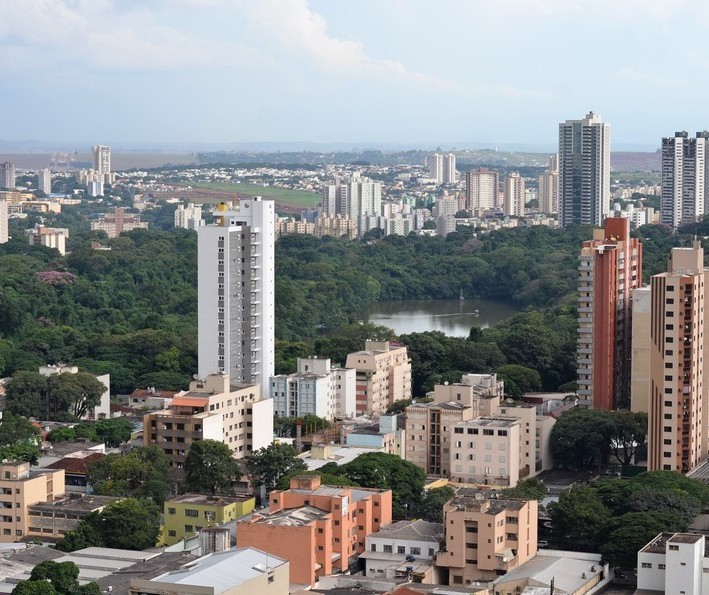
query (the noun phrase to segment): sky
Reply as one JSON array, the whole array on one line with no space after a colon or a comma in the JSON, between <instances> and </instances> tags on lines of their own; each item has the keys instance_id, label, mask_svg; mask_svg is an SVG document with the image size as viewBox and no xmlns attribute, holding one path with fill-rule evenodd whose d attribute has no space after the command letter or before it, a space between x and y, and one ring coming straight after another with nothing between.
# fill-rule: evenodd
<instances>
[{"instance_id":1,"label":"sky","mask_svg":"<svg viewBox=\"0 0 709 595\"><path fill-rule=\"evenodd\" d=\"M0 35L0 141L37 140L50 143L97 143L138 147L176 144L197 146L260 142L337 143L455 148L478 144L555 145L560 121L580 118L591 109L611 123L613 147L658 147L662 136L709 128L709 2L698 0L1 0Z\"/></svg>"}]
</instances>

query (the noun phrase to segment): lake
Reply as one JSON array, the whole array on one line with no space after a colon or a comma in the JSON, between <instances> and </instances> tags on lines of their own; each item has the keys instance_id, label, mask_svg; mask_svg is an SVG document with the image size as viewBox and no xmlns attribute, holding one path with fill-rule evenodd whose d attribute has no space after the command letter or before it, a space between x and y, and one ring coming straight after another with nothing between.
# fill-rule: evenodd
<instances>
[{"instance_id":1,"label":"lake","mask_svg":"<svg viewBox=\"0 0 709 595\"><path fill-rule=\"evenodd\" d=\"M447 299L445 300L410 300L378 302L371 307L366 318L368 322L393 328L397 335L437 330L454 337L467 337L472 326L489 327L502 320L508 319L521 310L518 307L490 300L472 299L461 301L457 299Z\"/></svg>"}]
</instances>

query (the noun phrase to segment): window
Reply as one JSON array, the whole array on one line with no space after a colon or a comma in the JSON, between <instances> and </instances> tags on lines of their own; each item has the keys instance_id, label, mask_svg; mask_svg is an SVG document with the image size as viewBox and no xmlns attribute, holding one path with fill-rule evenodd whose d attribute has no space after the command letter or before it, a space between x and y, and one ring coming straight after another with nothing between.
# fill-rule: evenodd
<instances>
[{"instance_id":1,"label":"window","mask_svg":"<svg viewBox=\"0 0 709 595\"><path fill-rule=\"evenodd\" d=\"M413 555L421 555L421 549L418 547L411 547L410 552Z\"/></svg>"},{"instance_id":2,"label":"window","mask_svg":"<svg viewBox=\"0 0 709 595\"><path fill-rule=\"evenodd\" d=\"M406 553L405 548L406 550L405 546L397 546L397 553L400 554L404 554Z\"/></svg>"},{"instance_id":3,"label":"window","mask_svg":"<svg viewBox=\"0 0 709 595\"><path fill-rule=\"evenodd\" d=\"M185 525L184 528L185 528L185 532L193 532L193 526L191 525Z\"/></svg>"},{"instance_id":4,"label":"window","mask_svg":"<svg viewBox=\"0 0 709 595\"><path fill-rule=\"evenodd\" d=\"M185 515L186 517L190 517L197 518L199 515L198 510L194 509L185 509Z\"/></svg>"},{"instance_id":5,"label":"window","mask_svg":"<svg viewBox=\"0 0 709 595\"><path fill-rule=\"evenodd\" d=\"M651 563L643 562L642 564L642 568L652 568L652 564Z\"/></svg>"},{"instance_id":6,"label":"window","mask_svg":"<svg viewBox=\"0 0 709 595\"><path fill-rule=\"evenodd\" d=\"M670 544L668 547L669 550L675 551L679 551L679 547L678 545L674 545Z\"/></svg>"},{"instance_id":7,"label":"window","mask_svg":"<svg viewBox=\"0 0 709 595\"><path fill-rule=\"evenodd\" d=\"M176 514L176 509L174 508L168 508L168 514L172 515Z\"/></svg>"},{"instance_id":8,"label":"window","mask_svg":"<svg viewBox=\"0 0 709 595\"><path fill-rule=\"evenodd\" d=\"M383 547L383 551L386 553L393 553L393 546L391 545L384 545Z\"/></svg>"},{"instance_id":9,"label":"window","mask_svg":"<svg viewBox=\"0 0 709 595\"><path fill-rule=\"evenodd\" d=\"M665 570L666 567L665 564L661 563L658 564L658 569L663 570Z\"/></svg>"},{"instance_id":10,"label":"window","mask_svg":"<svg viewBox=\"0 0 709 595\"><path fill-rule=\"evenodd\" d=\"M169 529L168 534L171 537L175 537L176 535L176 531L174 530L170 530Z\"/></svg>"},{"instance_id":11,"label":"window","mask_svg":"<svg viewBox=\"0 0 709 595\"><path fill-rule=\"evenodd\" d=\"M376 546L376 544L371 544L370 549L370 551L375 552L377 551Z\"/></svg>"}]
</instances>

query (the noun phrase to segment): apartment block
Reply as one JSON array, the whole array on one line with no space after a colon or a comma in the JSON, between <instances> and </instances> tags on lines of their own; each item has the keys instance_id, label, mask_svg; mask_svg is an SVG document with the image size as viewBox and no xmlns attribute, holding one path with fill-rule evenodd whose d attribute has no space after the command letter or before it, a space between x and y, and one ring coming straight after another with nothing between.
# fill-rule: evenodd
<instances>
[{"instance_id":1,"label":"apartment block","mask_svg":"<svg viewBox=\"0 0 709 595\"><path fill-rule=\"evenodd\" d=\"M16 174L15 167L14 163L10 162L0 163L0 189L6 189L13 190L16 186Z\"/></svg>"},{"instance_id":2,"label":"apartment block","mask_svg":"<svg viewBox=\"0 0 709 595\"><path fill-rule=\"evenodd\" d=\"M356 414L383 414L391 404L398 400L411 398L411 366L406 347L390 342L366 341L364 350L349 354L346 361L345 368L354 368L356 372Z\"/></svg>"},{"instance_id":3,"label":"apartment block","mask_svg":"<svg viewBox=\"0 0 709 595\"><path fill-rule=\"evenodd\" d=\"M600 226L610 209L610 141L611 129L610 124L602 122L600 115L591 112L579 120L569 120L559 124L559 193L560 221L563 226L582 224Z\"/></svg>"},{"instance_id":4,"label":"apartment block","mask_svg":"<svg viewBox=\"0 0 709 595\"><path fill-rule=\"evenodd\" d=\"M582 244L578 271L579 297L577 355L579 397L591 401L594 408L610 410L628 406L630 402L630 390L632 319L632 292L642 284L642 246L637 238L630 238L630 225L627 218L605 218L604 229L594 230L594 238Z\"/></svg>"},{"instance_id":5,"label":"apartment block","mask_svg":"<svg viewBox=\"0 0 709 595\"><path fill-rule=\"evenodd\" d=\"M49 228L38 224L32 229L25 230L28 240L29 245L38 246L43 246L56 249L62 255L66 255L66 241L69 236L69 230L65 228Z\"/></svg>"},{"instance_id":6,"label":"apartment block","mask_svg":"<svg viewBox=\"0 0 709 595\"><path fill-rule=\"evenodd\" d=\"M709 380L703 354L709 353L709 333L706 324L706 293L709 281L709 271L704 268L704 252L700 242L696 240L691 248L672 248L667 272L655 275L651 279L651 307L649 331L650 341L650 359L648 419L648 469L653 470L671 470L686 473L707 459L709 452Z\"/></svg>"},{"instance_id":7,"label":"apartment block","mask_svg":"<svg viewBox=\"0 0 709 595\"><path fill-rule=\"evenodd\" d=\"M174 227L195 230L206 224L202 218L202 207L193 203L188 203L186 206L181 204L177 206L174 216Z\"/></svg>"},{"instance_id":8,"label":"apartment block","mask_svg":"<svg viewBox=\"0 0 709 595\"><path fill-rule=\"evenodd\" d=\"M29 505L40 503L50 503L58 496L64 493L64 469L53 470L36 468L31 470L29 463L22 463L2 462L0 468L0 542L16 542L28 535L31 522L28 512Z\"/></svg>"},{"instance_id":9,"label":"apartment block","mask_svg":"<svg viewBox=\"0 0 709 595\"><path fill-rule=\"evenodd\" d=\"M116 207L112 213L100 213L94 220L90 222L91 231L103 231L111 238L118 237L121 233L138 229L148 229L149 223L140 221L140 215L127 213L123 207Z\"/></svg>"},{"instance_id":10,"label":"apartment block","mask_svg":"<svg viewBox=\"0 0 709 595\"><path fill-rule=\"evenodd\" d=\"M44 169L40 169L37 171L38 183L38 190L46 194L51 194L51 169Z\"/></svg>"},{"instance_id":11,"label":"apartment block","mask_svg":"<svg viewBox=\"0 0 709 595\"><path fill-rule=\"evenodd\" d=\"M164 528L162 541L166 546L171 546L205 528L220 525L240 518L252 512L255 506L255 498L249 495L237 496L220 495L216 496L188 493L167 500L164 504Z\"/></svg>"},{"instance_id":12,"label":"apartment block","mask_svg":"<svg viewBox=\"0 0 709 595\"><path fill-rule=\"evenodd\" d=\"M346 571L364 549L367 536L378 531L392 520L392 492L388 490L320 485L320 476L297 476L291 479L290 489L271 492L269 496L269 512L265 515L254 515L251 520L237 523L237 543L239 547L247 546L254 547L290 561L290 582L298 584L313 586L321 576Z\"/></svg>"},{"instance_id":13,"label":"apartment block","mask_svg":"<svg viewBox=\"0 0 709 595\"><path fill-rule=\"evenodd\" d=\"M378 449L389 454L393 454L405 459L406 430L403 415L381 415L376 423L362 424L348 431L343 429L344 444L350 447L371 448Z\"/></svg>"},{"instance_id":14,"label":"apartment block","mask_svg":"<svg viewBox=\"0 0 709 595\"><path fill-rule=\"evenodd\" d=\"M346 368L331 368L330 359L314 358L297 358L297 372L293 374L272 376L270 380L270 396L273 400L275 414L284 417L301 417L307 415L315 415L330 420L355 416L356 370Z\"/></svg>"},{"instance_id":15,"label":"apartment block","mask_svg":"<svg viewBox=\"0 0 709 595\"><path fill-rule=\"evenodd\" d=\"M498 172L483 168L466 172L466 193L465 206L466 210L477 213L496 209L498 205L499 181L499 176Z\"/></svg>"},{"instance_id":16,"label":"apartment block","mask_svg":"<svg viewBox=\"0 0 709 595\"><path fill-rule=\"evenodd\" d=\"M107 506L122 499L121 497L71 494L67 496L55 496L54 500L32 504L27 507L27 515L28 519L27 536L42 540L59 540L68 532L76 530L80 523L93 513L99 513Z\"/></svg>"},{"instance_id":17,"label":"apartment block","mask_svg":"<svg viewBox=\"0 0 709 595\"><path fill-rule=\"evenodd\" d=\"M549 161L549 166L546 172L539 176L538 181L538 195L537 195L539 206L538 208L541 213L555 214L559 212L559 164L558 155L553 155Z\"/></svg>"},{"instance_id":18,"label":"apartment block","mask_svg":"<svg viewBox=\"0 0 709 595\"><path fill-rule=\"evenodd\" d=\"M522 565L537 554L537 537L538 505L537 501L514 500L490 498L488 493L461 488L444 506L445 547L436 555L436 566L448 570L448 585L468 587L476 581L493 579Z\"/></svg>"},{"instance_id":19,"label":"apartment block","mask_svg":"<svg viewBox=\"0 0 709 595\"><path fill-rule=\"evenodd\" d=\"M182 467L191 444L199 440L208 439L222 442L231 449L235 458L242 458L271 443L273 438L273 402L269 398L262 399L258 385L231 384L228 375L214 374L203 380L196 380L191 383L189 391L181 393L173 398L169 408L144 415L144 445L154 444L161 448L170 459L175 467Z\"/></svg>"},{"instance_id":20,"label":"apartment block","mask_svg":"<svg viewBox=\"0 0 709 595\"><path fill-rule=\"evenodd\" d=\"M525 180L516 172L511 172L505 180L503 203L503 213L508 216L521 217L525 214L526 197L525 190Z\"/></svg>"}]
</instances>

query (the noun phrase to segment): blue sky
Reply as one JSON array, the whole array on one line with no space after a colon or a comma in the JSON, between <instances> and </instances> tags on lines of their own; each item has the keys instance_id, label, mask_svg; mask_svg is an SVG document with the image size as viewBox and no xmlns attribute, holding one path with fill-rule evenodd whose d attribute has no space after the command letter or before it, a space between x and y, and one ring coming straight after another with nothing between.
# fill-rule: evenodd
<instances>
[{"instance_id":1,"label":"blue sky","mask_svg":"<svg viewBox=\"0 0 709 595\"><path fill-rule=\"evenodd\" d=\"M3 0L0 21L0 110L0 140L37 139L50 142L133 144L286 141L458 146L475 143L522 143L554 146L558 121L580 117L591 108L612 124L613 144L658 146L660 137L684 129L692 132L709 127L709 35L709 1L686 0Z\"/></svg>"}]
</instances>

